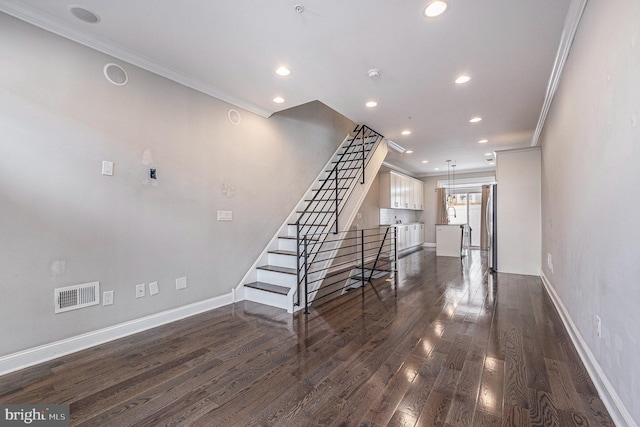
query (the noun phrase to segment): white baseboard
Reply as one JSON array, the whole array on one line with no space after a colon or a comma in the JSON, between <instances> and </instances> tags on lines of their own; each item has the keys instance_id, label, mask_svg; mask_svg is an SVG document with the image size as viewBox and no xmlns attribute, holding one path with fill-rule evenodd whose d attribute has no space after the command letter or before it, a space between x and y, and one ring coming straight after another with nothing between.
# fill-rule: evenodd
<instances>
[{"instance_id":1,"label":"white baseboard","mask_svg":"<svg viewBox=\"0 0 640 427\"><path fill-rule=\"evenodd\" d=\"M599 394L600 398L604 404L616 426L624 426L637 427L637 424L621 400L591 351L582 337L566 308L548 279L542 270L540 274L546 290L555 306L572 341Z\"/></svg>"},{"instance_id":2,"label":"white baseboard","mask_svg":"<svg viewBox=\"0 0 640 427\"><path fill-rule=\"evenodd\" d=\"M422 246L425 247L430 247L434 248L436 247L436 243L425 242Z\"/></svg>"},{"instance_id":3,"label":"white baseboard","mask_svg":"<svg viewBox=\"0 0 640 427\"><path fill-rule=\"evenodd\" d=\"M91 332L0 357L0 375L6 374L41 363L97 345L182 319L233 303L232 292L217 297L162 312Z\"/></svg>"}]
</instances>

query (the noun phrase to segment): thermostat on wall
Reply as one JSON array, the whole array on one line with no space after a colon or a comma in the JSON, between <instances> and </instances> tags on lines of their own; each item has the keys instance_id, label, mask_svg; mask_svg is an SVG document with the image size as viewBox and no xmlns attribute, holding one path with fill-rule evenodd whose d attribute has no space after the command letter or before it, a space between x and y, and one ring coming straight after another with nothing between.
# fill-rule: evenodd
<instances>
[{"instance_id":1,"label":"thermostat on wall","mask_svg":"<svg viewBox=\"0 0 640 427\"><path fill-rule=\"evenodd\" d=\"M232 211L217 211L217 220L220 221L232 221Z\"/></svg>"}]
</instances>

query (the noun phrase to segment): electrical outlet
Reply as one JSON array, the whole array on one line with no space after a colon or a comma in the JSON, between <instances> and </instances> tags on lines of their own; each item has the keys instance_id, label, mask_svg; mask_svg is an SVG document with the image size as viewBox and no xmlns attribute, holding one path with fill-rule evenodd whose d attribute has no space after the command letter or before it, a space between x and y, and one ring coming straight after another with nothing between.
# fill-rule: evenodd
<instances>
[{"instance_id":1,"label":"electrical outlet","mask_svg":"<svg viewBox=\"0 0 640 427\"><path fill-rule=\"evenodd\" d=\"M601 319L597 314L596 317L596 333L599 339L600 338L601 338L602 333L601 326Z\"/></svg>"},{"instance_id":2,"label":"electrical outlet","mask_svg":"<svg viewBox=\"0 0 640 427\"><path fill-rule=\"evenodd\" d=\"M553 261L551 253L548 253L548 260L547 258L548 266L549 270L553 273Z\"/></svg>"},{"instance_id":3,"label":"electrical outlet","mask_svg":"<svg viewBox=\"0 0 640 427\"><path fill-rule=\"evenodd\" d=\"M180 278L176 279L176 289L178 290L187 288L187 278L185 277Z\"/></svg>"},{"instance_id":4,"label":"electrical outlet","mask_svg":"<svg viewBox=\"0 0 640 427\"><path fill-rule=\"evenodd\" d=\"M145 296L145 284L140 284L136 285L136 298L140 298Z\"/></svg>"},{"instance_id":5,"label":"electrical outlet","mask_svg":"<svg viewBox=\"0 0 640 427\"><path fill-rule=\"evenodd\" d=\"M149 283L149 294L152 296L158 293L159 293L158 283L157 281L155 282Z\"/></svg>"},{"instance_id":6,"label":"electrical outlet","mask_svg":"<svg viewBox=\"0 0 640 427\"><path fill-rule=\"evenodd\" d=\"M102 175L108 176L112 176L113 175L113 171L114 163L109 161L103 161L102 164Z\"/></svg>"},{"instance_id":7,"label":"electrical outlet","mask_svg":"<svg viewBox=\"0 0 640 427\"><path fill-rule=\"evenodd\" d=\"M105 291L103 294L103 306L112 305L114 302L114 291L112 290L110 291Z\"/></svg>"}]
</instances>

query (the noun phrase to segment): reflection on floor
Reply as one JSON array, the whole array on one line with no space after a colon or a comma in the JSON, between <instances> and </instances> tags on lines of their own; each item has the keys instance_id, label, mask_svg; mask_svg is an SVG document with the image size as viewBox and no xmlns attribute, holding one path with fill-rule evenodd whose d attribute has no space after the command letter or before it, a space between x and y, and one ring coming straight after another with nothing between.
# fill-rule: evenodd
<instances>
[{"instance_id":1,"label":"reflection on floor","mask_svg":"<svg viewBox=\"0 0 640 427\"><path fill-rule=\"evenodd\" d=\"M285 426L331 425L354 426L411 425L489 426L494 425L535 426L614 426L537 277L488 273L482 251L472 250L464 259L436 257L434 249L425 249L400 259L397 285L383 279L311 310L311 314L290 315L256 303L239 303L93 348L0 378L0 403L70 403L73 425L127 426L189 425L198 426L280 425Z\"/></svg>"}]
</instances>

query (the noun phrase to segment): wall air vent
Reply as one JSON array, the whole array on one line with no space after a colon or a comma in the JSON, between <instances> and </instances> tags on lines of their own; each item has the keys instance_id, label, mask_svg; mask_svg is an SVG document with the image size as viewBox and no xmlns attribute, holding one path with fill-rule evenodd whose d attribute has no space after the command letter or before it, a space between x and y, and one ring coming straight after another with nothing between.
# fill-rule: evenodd
<instances>
[{"instance_id":1,"label":"wall air vent","mask_svg":"<svg viewBox=\"0 0 640 427\"><path fill-rule=\"evenodd\" d=\"M55 313L59 313L99 304L99 282L88 283L60 288L56 288L54 291L54 295Z\"/></svg>"}]
</instances>

